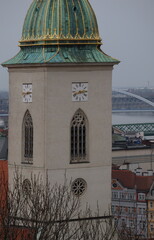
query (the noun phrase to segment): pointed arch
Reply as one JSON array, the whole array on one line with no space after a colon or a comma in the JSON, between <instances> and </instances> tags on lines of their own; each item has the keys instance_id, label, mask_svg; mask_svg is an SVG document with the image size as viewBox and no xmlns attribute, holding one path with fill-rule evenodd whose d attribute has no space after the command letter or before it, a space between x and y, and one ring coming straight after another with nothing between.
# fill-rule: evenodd
<instances>
[{"instance_id":1,"label":"pointed arch","mask_svg":"<svg viewBox=\"0 0 154 240\"><path fill-rule=\"evenodd\" d=\"M23 120L22 129L22 136L23 134L22 138L23 142L22 140L22 163L26 163L31 164L33 163L33 124L32 117L28 109L25 113Z\"/></svg>"},{"instance_id":2,"label":"pointed arch","mask_svg":"<svg viewBox=\"0 0 154 240\"><path fill-rule=\"evenodd\" d=\"M75 113L71 121L70 132L71 130L71 163L89 162L88 161L88 120L83 110L79 109L75 112Z\"/></svg>"}]
</instances>

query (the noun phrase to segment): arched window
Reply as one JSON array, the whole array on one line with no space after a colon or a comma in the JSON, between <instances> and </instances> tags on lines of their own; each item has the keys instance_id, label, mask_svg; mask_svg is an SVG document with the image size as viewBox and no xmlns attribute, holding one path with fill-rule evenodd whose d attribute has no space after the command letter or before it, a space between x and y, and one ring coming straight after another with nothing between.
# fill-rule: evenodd
<instances>
[{"instance_id":1,"label":"arched window","mask_svg":"<svg viewBox=\"0 0 154 240\"><path fill-rule=\"evenodd\" d=\"M80 109L78 110L77 110L72 119L71 124L71 163L77 163L84 162L88 162L88 140L88 121L86 116L82 110Z\"/></svg>"},{"instance_id":2,"label":"arched window","mask_svg":"<svg viewBox=\"0 0 154 240\"><path fill-rule=\"evenodd\" d=\"M33 123L31 115L29 111L27 110L24 116L22 130L23 138L23 142L22 146L23 150L23 157L22 161L23 163L27 163L32 164L33 162Z\"/></svg>"}]
</instances>

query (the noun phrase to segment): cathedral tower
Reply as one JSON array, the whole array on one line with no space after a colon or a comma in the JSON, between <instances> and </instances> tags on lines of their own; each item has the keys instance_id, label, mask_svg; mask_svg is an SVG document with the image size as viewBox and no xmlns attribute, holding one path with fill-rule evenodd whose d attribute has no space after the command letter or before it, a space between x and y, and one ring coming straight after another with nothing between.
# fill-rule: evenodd
<instances>
[{"instance_id":1,"label":"cathedral tower","mask_svg":"<svg viewBox=\"0 0 154 240\"><path fill-rule=\"evenodd\" d=\"M23 27L22 37L19 43L20 51L17 55L3 64L9 71L9 95L9 172L11 180L14 169L14 164L22 168L28 178L31 172L40 173L45 176L47 172L52 183L63 183L64 179L72 180L72 190L74 194L81 196L82 203L89 203L92 209L96 209L97 201L103 214L107 209L110 203L111 195L110 193L111 185L111 101L112 87L111 85L113 65L120 63L100 50L101 43L96 18L94 13L88 0L76 0L72 1L64 0L33 0L31 5L27 13Z\"/></svg>"}]
</instances>

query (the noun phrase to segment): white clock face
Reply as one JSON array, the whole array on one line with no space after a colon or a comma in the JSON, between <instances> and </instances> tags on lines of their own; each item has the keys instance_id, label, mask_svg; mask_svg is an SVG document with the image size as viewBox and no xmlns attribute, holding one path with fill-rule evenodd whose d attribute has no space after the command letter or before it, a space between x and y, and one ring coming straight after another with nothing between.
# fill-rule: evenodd
<instances>
[{"instance_id":1,"label":"white clock face","mask_svg":"<svg viewBox=\"0 0 154 240\"><path fill-rule=\"evenodd\" d=\"M23 102L29 103L27 102L32 102L32 84L30 83L26 84L25 82L22 87L22 92Z\"/></svg>"},{"instance_id":2,"label":"white clock face","mask_svg":"<svg viewBox=\"0 0 154 240\"><path fill-rule=\"evenodd\" d=\"M78 83L72 83L72 101L88 101L88 83L85 83L82 82Z\"/></svg>"}]
</instances>

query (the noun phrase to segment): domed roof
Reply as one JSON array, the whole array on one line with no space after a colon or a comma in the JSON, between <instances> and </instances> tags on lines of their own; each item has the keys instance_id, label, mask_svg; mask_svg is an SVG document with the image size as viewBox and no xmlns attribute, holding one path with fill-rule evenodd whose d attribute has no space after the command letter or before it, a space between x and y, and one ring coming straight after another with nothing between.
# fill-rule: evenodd
<instances>
[{"instance_id":1,"label":"domed roof","mask_svg":"<svg viewBox=\"0 0 154 240\"><path fill-rule=\"evenodd\" d=\"M97 63L107 64L111 65L118 64L118 60L111 57L106 54L100 49L101 41L98 29L97 20L88 0L32 0L32 3L28 11L24 22L22 36L21 40L19 42L20 50L18 54L9 60L3 63L3 66L30 64L52 64Z\"/></svg>"},{"instance_id":2,"label":"domed roof","mask_svg":"<svg viewBox=\"0 0 154 240\"><path fill-rule=\"evenodd\" d=\"M98 27L96 18L92 8L88 0L33 0L33 1L27 13L23 27L22 37L20 41L20 46L48 45L80 44L94 44L101 45L101 39L99 35Z\"/></svg>"}]
</instances>

